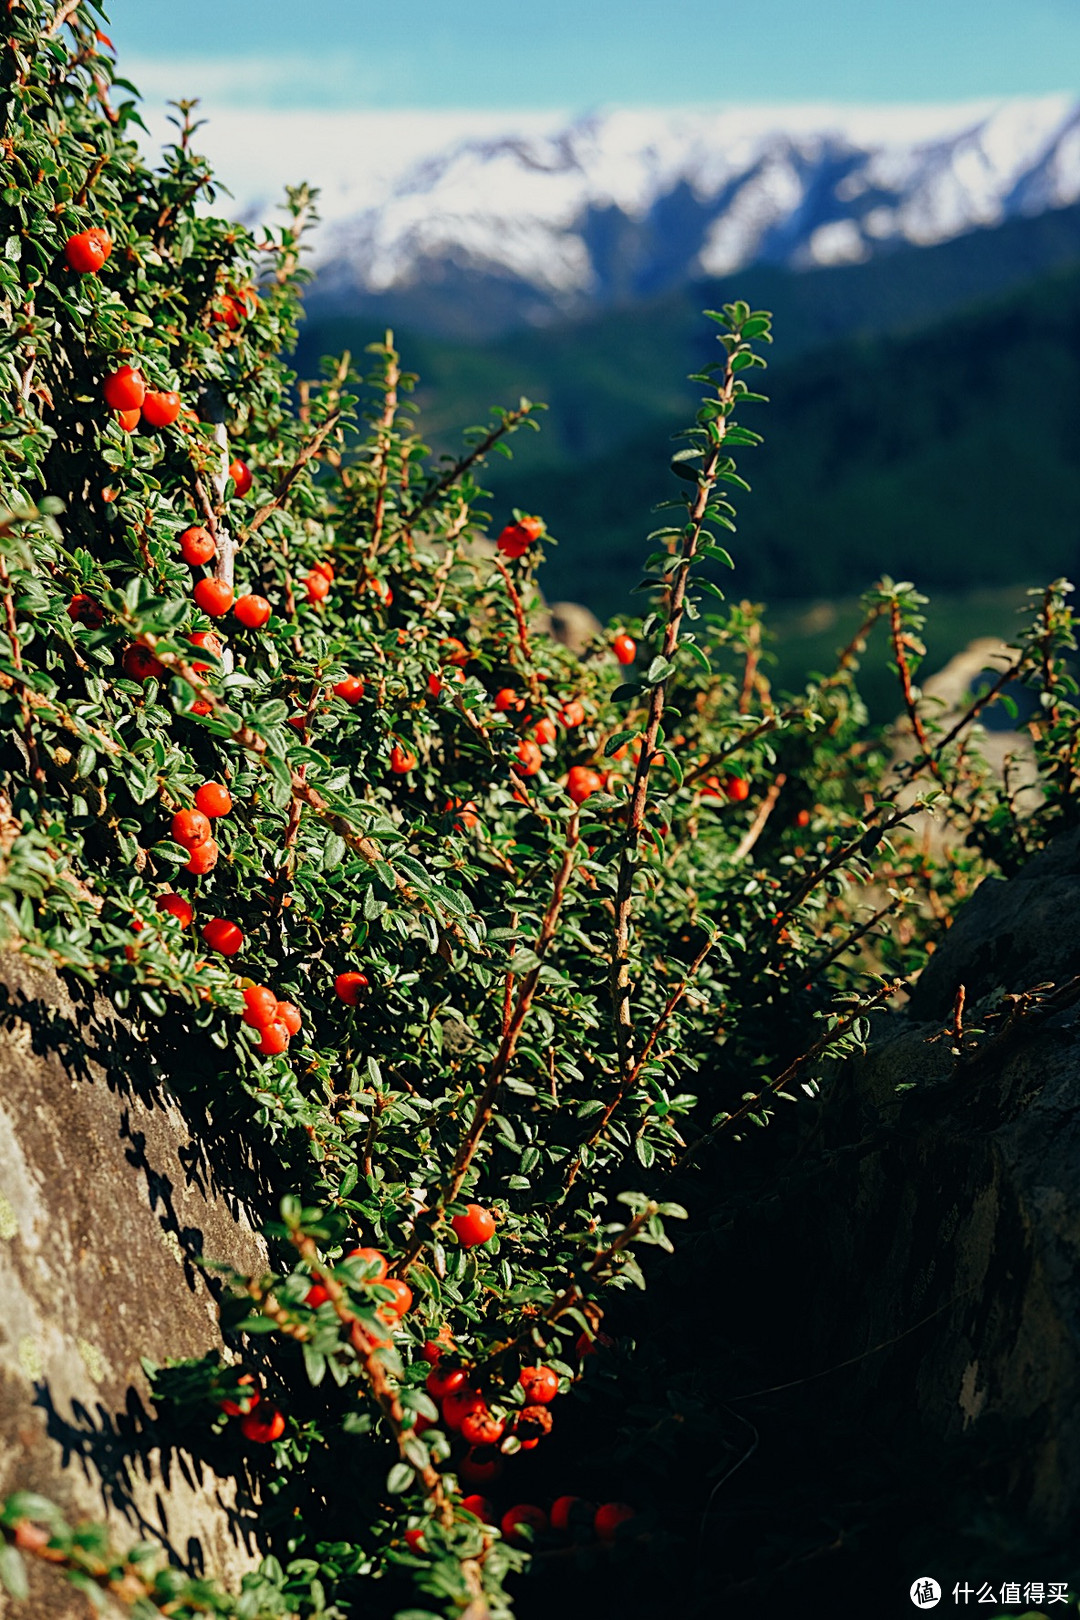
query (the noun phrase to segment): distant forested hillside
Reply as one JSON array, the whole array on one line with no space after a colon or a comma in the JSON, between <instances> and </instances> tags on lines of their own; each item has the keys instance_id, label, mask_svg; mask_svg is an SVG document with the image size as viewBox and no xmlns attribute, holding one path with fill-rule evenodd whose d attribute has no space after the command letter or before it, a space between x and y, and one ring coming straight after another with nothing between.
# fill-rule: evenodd
<instances>
[{"instance_id":1,"label":"distant forested hillside","mask_svg":"<svg viewBox=\"0 0 1080 1620\"><path fill-rule=\"evenodd\" d=\"M773 599L849 595L883 570L950 591L1043 578L1073 568L1080 531L1080 209L1069 209L862 265L800 274L762 268L586 322L512 334L493 344L468 347L414 334L399 334L407 363L421 374L421 399L440 401L425 417L436 446L452 448L460 429L523 392L550 404L542 435L516 440L514 462L490 469L497 523L513 504L543 513L559 542L544 571L550 597L584 600L603 616L626 605L640 555L642 510L672 492L670 435L686 422L695 390L684 378L707 357L712 328L699 312L737 294L776 312L776 342L762 389L772 401L757 418L767 444L745 462L754 495L741 503L732 590ZM305 327L297 363L310 373L320 355L347 346L358 354L374 335L364 322L338 319Z\"/></svg>"}]
</instances>

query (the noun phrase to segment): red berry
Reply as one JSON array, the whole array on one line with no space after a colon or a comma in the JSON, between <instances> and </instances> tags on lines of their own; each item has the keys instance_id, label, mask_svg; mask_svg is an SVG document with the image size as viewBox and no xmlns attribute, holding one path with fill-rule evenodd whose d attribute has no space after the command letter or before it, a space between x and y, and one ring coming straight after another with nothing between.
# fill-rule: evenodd
<instances>
[{"instance_id":1,"label":"red berry","mask_svg":"<svg viewBox=\"0 0 1080 1620\"><path fill-rule=\"evenodd\" d=\"M503 1470L503 1462L498 1452L488 1447L469 1449L459 1466L459 1474L462 1479L472 1484L486 1484L498 1478ZM493 1512L488 1522L495 1524L499 1521Z\"/></svg>"},{"instance_id":2,"label":"red berry","mask_svg":"<svg viewBox=\"0 0 1080 1620\"><path fill-rule=\"evenodd\" d=\"M597 1353L599 1348L612 1348L615 1342L608 1334L600 1332L594 1338L585 1332L581 1332L574 1347L579 1360Z\"/></svg>"},{"instance_id":3,"label":"red berry","mask_svg":"<svg viewBox=\"0 0 1080 1620\"><path fill-rule=\"evenodd\" d=\"M515 1420L515 1432L523 1445L532 1449L538 1441L552 1431L554 1419L548 1405L542 1404L524 1406L517 1414Z\"/></svg>"},{"instance_id":4,"label":"red berry","mask_svg":"<svg viewBox=\"0 0 1080 1620\"><path fill-rule=\"evenodd\" d=\"M541 519L534 517L526 517L503 528L496 542L498 550L511 559L519 558L544 531L544 525Z\"/></svg>"},{"instance_id":5,"label":"red berry","mask_svg":"<svg viewBox=\"0 0 1080 1620\"><path fill-rule=\"evenodd\" d=\"M346 1255L346 1259L359 1259L367 1272L371 1273L365 1279L366 1281L383 1283L386 1279L388 1270L387 1262L381 1251L372 1247L360 1247L350 1251Z\"/></svg>"},{"instance_id":6,"label":"red berry","mask_svg":"<svg viewBox=\"0 0 1080 1620\"><path fill-rule=\"evenodd\" d=\"M285 1420L282 1414L274 1407L261 1404L259 1409L242 1417L240 1427L246 1439L256 1443L269 1443L279 1438L284 1431Z\"/></svg>"},{"instance_id":7,"label":"red berry","mask_svg":"<svg viewBox=\"0 0 1080 1620\"><path fill-rule=\"evenodd\" d=\"M192 848L185 870L197 875L204 875L212 869L216 863L219 853L219 847L211 836Z\"/></svg>"},{"instance_id":8,"label":"red berry","mask_svg":"<svg viewBox=\"0 0 1080 1620\"><path fill-rule=\"evenodd\" d=\"M519 1382L524 1391L528 1403L548 1403L554 1400L559 1390L559 1376L552 1368L542 1365L524 1367L519 1374Z\"/></svg>"},{"instance_id":9,"label":"red berry","mask_svg":"<svg viewBox=\"0 0 1080 1620\"><path fill-rule=\"evenodd\" d=\"M550 1512L550 1520L551 1528L562 1533L570 1529L571 1517L584 1517L583 1513L579 1515L575 1511L580 1505L583 1509L589 1506L582 1499L572 1495L566 1495L558 1498L553 1502Z\"/></svg>"},{"instance_id":10,"label":"red berry","mask_svg":"<svg viewBox=\"0 0 1080 1620\"><path fill-rule=\"evenodd\" d=\"M419 1552L423 1550L423 1531L418 1527L406 1530L404 1538L409 1548L415 1552Z\"/></svg>"},{"instance_id":11,"label":"red berry","mask_svg":"<svg viewBox=\"0 0 1080 1620\"><path fill-rule=\"evenodd\" d=\"M192 704L189 713L193 715L204 716L213 713L213 705L209 700L202 698L198 698Z\"/></svg>"},{"instance_id":12,"label":"red berry","mask_svg":"<svg viewBox=\"0 0 1080 1620\"><path fill-rule=\"evenodd\" d=\"M536 774L542 768L543 760L539 745L530 739L522 738L519 742L515 751L518 762L518 773L525 777L530 777Z\"/></svg>"},{"instance_id":13,"label":"red berry","mask_svg":"<svg viewBox=\"0 0 1080 1620\"><path fill-rule=\"evenodd\" d=\"M400 745L395 745L391 752L390 761L390 770L396 774L406 774L416 768L418 762L415 754Z\"/></svg>"},{"instance_id":14,"label":"red berry","mask_svg":"<svg viewBox=\"0 0 1080 1620\"><path fill-rule=\"evenodd\" d=\"M462 1507L475 1517L486 1523L494 1525L498 1523L498 1517L492 1503L485 1496L473 1494L463 1498Z\"/></svg>"},{"instance_id":15,"label":"red berry","mask_svg":"<svg viewBox=\"0 0 1080 1620\"><path fill-rule=\"evenodd\" d=\"M627 634L621 633L614 638L613 648L617 660L624 665L630 665L635 661L637 650L635 640Z\"/></svg>"},{"instance_id":16,"label":"red berry","mask_svg":"<svg viewBox=\"0 0 1080 1620\"><path fill-rule=\"evenodd\" d=\"M235 492L238 497L244 497L252 487L253 477L245 462L239 458L235 458L229 465L228 474L235 486Z\"/></svg>"},{"instance_id":17,"label":"red berry","mask_svg":"<svg viewBox=\"0 0 1080 1620\"><path fill-rule=\"evenodd\" d=\"M212 631L199 631L190 634L189 639L195 646L206 649L220 659L223 652L223 645L219 637ZM212 666L206 663L193 661L192 666L193 671L197 673L206 673ZM203 712L210 712L208 704Z\"/></svg>"},{"instance_id":18,"label":"red berry","mask_svg":"<svg viewBox=\"0 0 1080 1620\"><path fill-rule=\"evenodd\" d=\"M600 1540L609 1541L614 1539L620 1525L636 1517L635 1509L627 1504L620 1502L610 1502L601 1505L596 1512L593 1523L594 1531Z\"/></svg>"},{"instance_id":19,"label":"red berry","mask_svg":"<svg viewBox=\"0 0 1080 1620\"><path fill-rule=\"evenodd\" d=\"M430 697L438 699L447 683L463 684L467 678L462 667L451 664L438 673L433 673L428 676L427 683L427 689Z\"/></svg>"},{"instance_id":20,"label":"red berry","mask_svg":"<svg viewBox=\"0 0 1080 1620\"><path fill-rule=\"evenodd\" d=\"M407 1283L400 1279L389 1277L384 1280L382 1285L393 1292L394 1297L389 1303L388 1307L399 1318L405 1315L411 1307L413 1300L413 1292Z\"/></svg>"},{"instance_id":21,"label":"red berry","mask_svg":"<svg viewBox=\"0 0 1080 1620\"><path fill-rule=\"evenodd\" d=\"M67 264L74 270L82 274L99 272L108 258L111 243L105 233L98 228L77 233L67 240L64 251ZM104 243L109 243L108 249Z\"/></svg>"},{"instance_id":22,"label":"red berry","mask_svg":"<svg viewBox=\"0 0 1080 1620\"><path fill-rule=\"evenodd\" d=\"M794 824L800 828L805 828L810 824L811 818L811 814L808 809L804 808L798 811L794 819Z\"/></svg>"},{"instance_id":23,"label":"red berry","mask_svg":"<svg viewBox=\"0 0 1080 1620\"><path fill-rule=\"evenodd\" d=\"M234 296L226 294L222 299L213 306L213 315L217 324L224 324L231 330L235 330L239 325L244 312L241 303Z\"/></svg>"},{"instance_id":24,"label":"red berry","mask_svg":"<svg viewBox=\"0 0 1080 1620\"><path fill-rule=\"evenodd\" d=\"M297 1035L302 1027L302 1017L298 1009L291 1003L278 1000L276 1008L276 1021L282 1023L286 1028L291 1036Z\"/></svg>"},{"instance_id":25,"label":"red berry","mask_svg":"<svg viewBox=\"0 0 1080 1620\"><path fill-rule=\"evenodd\" d=\"M370 984L366 975L361 972L353 971L340 974L335 978L334 986L335 992L339 999L351 1006L355 1006L362 991L366 990Z\"/></svg>"},{"instance_id":26,"label":"red berry","mask_svg":"<svg viewBox=\"0 0 1080 1620\"><path fill-rule=\"evenodd\" d=\"M533 737L538 744L545 745L552 745L556 740L557 733L554 721L549 717L544 716L535 726L533 730Z\"/></svg>"},{"instance_id":27,"label":"red berry","mask_svg":"<svg viewBox=\"0 0 1080 1620\"><path fill-rule=\"evenodd\" d=\"M313 571L323 573L328 580L333 581L335 574L334 564L328 559L324 559L314 563L312 566Z\"/></svg>"},{"instance_id":28,"label":"red berry","mask_svg":"<svg viewBox=\"0 0 1080 1620\"><path fill-rule=\"evenodd\" d=\"M460 1391L467 1385L468 1377L467 1369L460 1367L442 1369L436 1365L426 1377L425 1384L428 1391L435 1399L440 1400L450 1394ZM442 1353L435 1345L436 1358Z\"/></svg>"},{"instance_id":29,"label":"red berry","mask_svg":"<svg viewBox=\"0 0 1080 1620\"><path fill-rule=\"evenodd\" d=\"M440 658L443 663L455 666L463 666L469 661L471 654L468 648L456 637L444 637L440 643Z\"/></svg>"},{"instance_id":30,"label":"red berry","mask_svg":"<svg viewBox=\"0 0 1080 1620\"><path fill-rule=\"evenodd\" d=\"M287 1049L289 1044L289 1032L283 1023L273 1022L262 1028L257 1050L263 1055L270 1056L282 1055Z\"/></svg>"},{"instance_id":31,"label":"red berry","mask_svg":"<svg viewBox=\"0 0 1080 1620\"><path fill-rule=\"evenodd\" d=\"M159 679L164 675L164 667L144 645L136 643L126 649L121 660L124 673L131 679L142 682L152 678Z\"/></svg>"},{"instance_id":32,"label":"red berry","mask_svg":"<svg viewBox=\"0 0 1080 1620\"><path fill-rule=\"evenodd\" d=\"M245 1373L240 1375L236 1381L240 1386L251 1386L249 1392L241 1395L239 1400L224 1399L220 1403L220 1409L230 1416L235 1417L244 1415L252 1410L259 1404L261 1397L252 1374Z\"/></svg>"},{"instance_id":33,"label":"red berry","mask_svg":"<svg viewBox=\"0 0 1080 1620\"><path fill-rule=\"evenodd\" d=\"M194 914L193 907L185 898L172 892L168 892L158 897L156 904L158 910L169 914L176 918L182 927L186 928L191 924Z\"/></svg>"},{"instance_id":34,"label":"red berry","mask_svg":"<svg viewBox=\"0 0 1080 1620\"><path fill-rule=\"evenodd\" d=\"M743 778L730 776L725 779L724 786L724 791L728 799L733 802L742 802L748 798L750 791L750 782Z\"/></svg>"},{"instance_id":35,"label":"red berry","mask_svg":"<svg viewBox=\"0 0 1080 1620\"><path fill-rule=\"evenodd\" d=\"M456 1430L460 1428L465 1417L469 1414L483 1408L485 1404L481 1395L473 1389L466 1387L449 1393L442 1401L442 1409L444 1424L448 1429Z\"/></svg>"},{"instance_id":36,"label":"red berry","mask_svg":"<svg viewBox=\"0 0 1080 1620\"><path fill-rule=\"evenodd\" d=\"M494 1415L486 1406L480 1406L465 1414L460 1425L461 1436L470 1445L495 1445L502 1437L505 1431L505 1423Z\"/></svg>"},{"instance_id":37,"label":"red berry","mask_svg":"<svg viewBox=\"0 0 1080 1620\"><path fill-rule=\"evenodd\" d=\"M581 702L575 699L570 701L563 706L559 715L560 723L567 729L574 728L582 724L585 718L585 711Z\"/></svg>"},{"instance_id":38,"label":"red berry","mask_svg":"<svg viewBox=\"0 0 1080 1620\"><path fill-rule=\"evenodd\" d=\"M573 766L568 773L567 784L567 792L575 804L581 805L592 794L603 790L603 780L600 774L592 768L580 766Z\"/></svg>"},{"instance_id":39,"label":"red berry","mask_svg":"<svg viewBox=\"0 0 1080 1620\"><path fill-rule=\"evenodd\" d=\"M166 391L148 390L142 403L143 418L152 428L162 428L172 424L180 414L182 404L179 394L174 391Z\"/></svg>"},{"instance_id":40,"label":"red berry","mask_svg":"<svg viewBox=\"0 0 1080 1620\"><path fill-rule=\"evenodd\" d=\"M236 955L244 946L244 936L238 925L229 920L221 918L212 918L201 928L201 936L211 948L226 956Z\"/></svg>"},{"instance_id":41,"label":"red berry","mask_svg":"<svg viewBox=\"0 0 1080 1620\"><path fill-rule=\"evenodd\" d=\"M470 1203L464 1212L454 1216L451 1223L460 1243L467 1249L488 1242L495 1232L495 1221L490 1211L475 1203Z\"/></svg>"},{"instance_id":42,"label":"red berry","mask_svg":"<svg viewBox=\"0 0 1080 1620\"><path fill-rule=\"evenodd\" d=\"M196 605L209 616L213 618L222 617L232 606L234 598L233 588L223 581L212 578L203 578L196 583L193 594Z\"/></svg>"},{"instance_id":43,"label":"red berry","mask_svg":"<svg viewBox=\"0 0 1080 1620\"><path fill-rule=\"evenodd\" d=\"M102 227L95 226L88 229L85 235L91 239L99 243L104 253L106 262L111 255L113 247L112 239ZM102 35L99 37L111 45L106 36Z\"/></svg>"},{"instance_id":44,"label":"red berry","mask_svg":"<svg viewBox=\"0 0 1080 1620\"><path fill-rule=\"evenodd\" d=\"M532 1504L517 1504L503 1514L499 1525L505 1538L523 1545L531 1541L532 1537L545 1531L548 1527L548 1518L542 1509ZM520 1530L525 1526L532 1532L532 1536L523 1535Z\"/></svg>"},{"instance_id":45,"label":"red berry","mask_svg":"<svg viewBox=\"0 0 1080 1620\"><path fill-rule=\"evenodd\" d=\"M102 607L89 596L82 593L76 593L71 597L67 610L69 618L75 623L80 623L92 628L98 628L104 621L105 615Z\"/></svg>"},{"instance_id":46,"label":"red berry","mask_svg":"<svg viewBox=\"0 0 1080 1620\"><path fill-rule=\"evenodd\" d=\"M214 782L203 783L197 790L194 797L196 807L208 818L220 817L229 813L234 805L231 796L225 785Z\"/></svg>"},{"instance_id":47,"label":"red berry","mask_svg":"<svg viewBox=\"0 0 1080 1620\"><path fill-rule=\"evenodd\" d=\"M253 985L243 990L245 1008L242 1021L250 1027L261 1029L277 1021L277 1012L278 1002L275 993L266 986Z\"/></svg>"},{"instance_id":48,"label":"red berry","mask_svg":"<svg viewBox=\"0 0 1080 1620\"><path fill-rule=\"evenodd\" d=\"M329 593L331 587L330 581L322 571L313 570L306 576L305 585L308 600L312 603L316 603L324 599Z\"/></svg>"},{"instance_id":49,"label":"red berry","mask_svg":"<svg viewBox=\"0 0 1080 1620\"><path fill-rule=\"evenodd\" d=\"M141 417L141 410L137 407L131 409L117 412L117 419L118 423L124 433L133 434L139 424Z\"/></svg>"},{"instance_id":50,"label":"red berry","mask_svg":"<svg viewBox=\"0 0 1080 1620\"><path fill-rule=\"evenodd\" d=\"M447 801L444 809L444 813L458 812L455 817L454 826L457 831L467 831L475 828L479 820L477 806L473 800L464 801L455 798Z\"/></svg>"},{"instance_id":51,"label":"red berry","mask_svg":"<svg viewBox=\"0 0 1080 1620\"><path fill-rule=\"evenodd\" d=\"M215 542L209 532L201 526L191 526L179 536L179 543L182 559L192 567L205 565L214 557L216 550Z\"/></svg>"},{"instance_id":52,"label":"red berry","mask_svg":"<svg viewBox=\"0 0 1080 1620\"><path fill-rule=\"evenodd\" d=\"M305 1295L305 1303L312 1308L317 1308L328 1300L330 1296L326 1288L320 1283L313 1283Z\"/></svg>"},{"instance_id":53,"label":"red berry","mask_svg":"<svg viewBox=\"0 0 1080 1620\"><path fill-rule=\"evenodd\" d=\"M505 688L498 691L495 696L494 705L497 711L502 712L513 710L523 710L525 706L524 698L513 688Z\"/></svg>"},{"instance_id":54,"label":"red berry","mask_svg":"<svg viewBox=\"0 0 1080 1620\"><path fill-rule=\"evenodd\" d=\"M113 410L124 412L142 408L146 394L146 385L142 373L135 367L125 365L107 377L103 386L103 391L106 402Z\"/></svg>"},{"instance_id":55,"label":"red berry","mask_svg":"<svg viewBox=\"0 0 1080 1620\"><path fill-rule=\"evenodd\" d=\"M261 628L268 620L271 614L271 607L266 598L257 594L245 594L237 599L233 608L234 614L244 626L253 630Z\"/></svg>"},{"instance_id":56,"label":"red berry","mask_svg":"<svg viewBox=\"0 0 1080 1620\"><path fill-rule=\"evenodd\" d=\"M422 1358L433 1366L438 1363L447 1346L432 1340L426 1340L420 1353Z\"/></svg>"},{"instance_id":57,"label":"red berry","mask_svg":"<svg viewBox=\"0 0 1080 1620\"><path fill-rule=\"evenodd\" d=\"M365 690L365 681L357 675L349 675L332 687L333 693L351 705L355 705L363 698Z\"/></svg>"},{"instance_id":58,"label":"red berry","mask_svg":"<svg viewBox=\"0 0 1080 1620\"><path fill-rule=\"evenodd\" d=\"M199 810L180 809L173 815L171 823L171 835L175 842L190 850L201 844L210 838L211 829L209 821L204 813Z\"/></svg>"}]
</instances>

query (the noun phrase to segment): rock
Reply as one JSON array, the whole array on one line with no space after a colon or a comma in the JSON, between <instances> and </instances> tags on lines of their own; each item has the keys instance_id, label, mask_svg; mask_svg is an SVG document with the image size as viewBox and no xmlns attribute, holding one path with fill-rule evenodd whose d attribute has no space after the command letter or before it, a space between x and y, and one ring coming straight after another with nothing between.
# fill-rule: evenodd
<instances>
[{"instance_id":1,"label":"rock","mask_svg":"<svg viewBox=\"0 0 1080 1620\"><path fill-rule=\"evenodd\" d=\"M576 602L559 602L550 605L549 609L551 634L577 656L581 655L589 644L602 633L602 626L591 610Z\"/></svg>"},{"instance_id":2,"label":"rock","mask_svg":"<svg viewBox=\"0 0 1080 1620\"><path fill-rule=\"evenodd\" d=\"M231 1584L257 1560L255 1500L242 1483L217 1476L158 1432L141 1360L199 1355L222 1344L213 1294L196 1260L202 1254L251 1272L265 1268L265 1251L248 1223L241 1162L224 1185L211 1136L193 1130L184 1108L154 1075L150 1054L104 1006L73 1000L55 975L8 954L2 959L0 1099L0 1493L29 1488L52 1498L69 1519L107 1520L121 1550L141 1540L157 1540L177 1565L222 1576ZM34 1570L33 1620L73 1620L90 1612L86 1601L49 1570ZM28 1607L0 1600L0 1613L29 1620Z\"/></svg>"},{"instance_id":3,"label":"rock","mask_svg":"<svg viewBox=\"0 0 1080 1620\"><path fill-rule=\"evenodd\" d=\"M866 1057L841 1069L823 1104L819 1121L822 1171L798 1218L812 1234L817 1269L808 1311L810 1353L823 1367L874 1346L848 1373L858 1398L877 1408L890 1402L942 1444L955 1442L975 1461L993 1454L1001 1471L1001 1500L1044 1532L1063 1530L1080 1510L1080 985L1067 984L1080 970L1080 832L1062 837L1010 881L984 881L923 973L908 1011L878 1022ZM1006 994L1018 995L1048 980L1061 988L1008 1030L987 1020ZM960 983L967 989L966 1025L985 1029L958 1063L944 1030ZM793 1274L811 1261L796 1245Z\"/></svg>"}]
</instances>

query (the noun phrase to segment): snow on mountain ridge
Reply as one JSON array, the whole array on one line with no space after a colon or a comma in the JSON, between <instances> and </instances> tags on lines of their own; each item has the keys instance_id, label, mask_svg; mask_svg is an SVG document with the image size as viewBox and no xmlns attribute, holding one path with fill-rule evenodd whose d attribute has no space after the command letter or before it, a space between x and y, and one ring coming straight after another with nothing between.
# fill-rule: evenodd
<instances>
[{"instance_id":1,"label":"snow on mountain ridge","mask_svg":"<svg viewBox=\"0 0 1080 1620\"><path fill-rule=\"evenodd\" d=\"M561 128L462 139L405 170L380 203L330 225L320 246L320 259L336 292L380 293L416 284L441 262L526 283L557 305L570 306L735 270L757 259L798 267L860 260L899 242L927 245L1010 217L1080 200L1080 106L1063 95L947 108L791 108L659 112L624 110L589 115Z\"/></svg>"},{"instance_id":2,"label":"snow on mountain ridge","mask_svg":"<svg viewBox=\"0 0 1080 1620\"><path fill-rule=\"evenodd\" d=\"M322 190L314 302L339 306L466 278L521 290L526 319L647 295L704 275L723 275L756 260L797 268L862 260L901 243L928 245L1019 214L1032 214L1080 201L1080 104L1065 94L938 106L830 106L604 110L572 119L561 113L228 113L214 117L201 138L249 217L288 179L308 178Z\"/></svg>"}]
</instances>

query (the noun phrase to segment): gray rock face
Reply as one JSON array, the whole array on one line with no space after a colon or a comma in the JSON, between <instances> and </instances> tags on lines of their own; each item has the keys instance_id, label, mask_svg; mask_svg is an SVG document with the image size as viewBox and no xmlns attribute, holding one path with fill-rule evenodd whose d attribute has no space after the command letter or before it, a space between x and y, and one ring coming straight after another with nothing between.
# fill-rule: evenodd
<instances>
[{"instance_id":1,"label":"gray rock face","mask_svg":"<svg viewBox=\"0 0 1080 1620\"><path fill-rule=\"evenodd\" d=\"M957 1062L944 1035L958 985L966 987L969 1026L980 1025L1005 992L1017 994L1049 981L1060 987L1080 970L1080 833L1062 837L1011 881L984 881L923 973L908 1012L880 1025L869 1054L841 1074L822 1111L828 1170L820 1187L818 1242L824 1238L831 1284L818 1295L816 1339L824 1358L851 1356L853 1325L866 1356L851 1372L867 1400L892 1399L937 1438L992 1449L1004 1469L1003 1499L1047 1530L1066 1526L1080 1506L1080 995L1067 989L1001 1034L1001 1022L986 1024L977 1049ZM850 1303L838 1310L837 1289Z\"/></svg>"},{"instance_id":2,"label":"gray rock face","mask_svg":"<svg viewBox=\"0 0 1080 1620\"><path fill-rule=\"evenodd\" d=\"M11 956L4 958L0 1004L0 1492L29 1488L51 1497L71 1519L107 1519L121 1548L143 1539L158 1540L177 1564L234 1579L255 1561L255 1503L234 1481L216 1478L195 1459L163 1442L156 1431L141 1355L159 1362L221 1346L215 1302L195 1258L202 1254L246 1270L262 1270L266 1258L234 1193L227 1197L180 1107L149 1074L148 1055L114 1017L74 1003L56 977ZM47 1570L37 1570L31 1604L0 1606L14 1620L65 1620L90 1613L85 1601Z\"/></svg>"}]
</instances>

